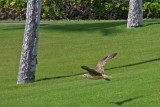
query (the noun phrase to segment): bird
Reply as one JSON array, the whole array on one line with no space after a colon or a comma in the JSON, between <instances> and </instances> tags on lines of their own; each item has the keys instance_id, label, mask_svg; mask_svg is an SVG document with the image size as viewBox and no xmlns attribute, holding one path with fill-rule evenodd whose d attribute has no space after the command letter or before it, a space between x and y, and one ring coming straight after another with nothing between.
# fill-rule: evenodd
<instances>
[{"instance_id":1,"label":"bird","mask_svg":"<svg viewBox=\"0 0 160 107\"><path fill-rule=\"evenodd\" d=\"M113 77L107 75L104 73L104 69L103 66L109 61L117 55L117 53L114 53L110 55L106 57L105 57L99 61L97 62L96 67L95 69L92 69L86 66L81 66L82 69L87 70L89 74L84 74L81 76L89 79L95 79L93 80L102 79L109 80Z\"/></svg>"}]
</instances>

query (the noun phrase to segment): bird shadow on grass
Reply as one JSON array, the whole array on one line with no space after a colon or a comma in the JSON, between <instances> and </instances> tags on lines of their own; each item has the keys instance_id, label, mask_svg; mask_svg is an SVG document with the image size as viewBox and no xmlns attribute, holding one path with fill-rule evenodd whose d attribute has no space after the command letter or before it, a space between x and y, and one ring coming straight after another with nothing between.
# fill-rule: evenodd
<instances>
[{"instance_id":1,"label":"bird shadow on grass","mask_svg":"<svg viewBox=\"0 0 160 107\"><path fill-rule=\"evenodd\" d=\"M77 76L85 73L79 73L77 74L69 75L65 76L61 76L51 77L42 78L35 81L36 82L42 81L55 79L59 79L69 77Z\"/></svg>"},{"instance_id":2,"label":"bird shadow on grass","mask_svg":"<svg viewBox=\"0 0 160 107\"><path fill-rule=\"evenodd\" d=\"M112 102L110 103L113 103L117 105L121 106L125 103L130 102L137 99L144 97L145 96L137 96L139 97L135 97L124 100L120 101Z\"/></svg>"},{"instance_id":3,"label":"bird shadow on grass","mask_svg":"<svg viewBox=\"0 0 160 107\"><path fill-rule=\"evenodd\" d=\"M149 60L136 63L132 64L125 65L117 67L109 68L104 70L108 70L120 68L133 66L142 64L147 63L154 62L155 61L159 61L160 59L160 58L156 58L156 59Z\"/></svg>"}]
</instances>

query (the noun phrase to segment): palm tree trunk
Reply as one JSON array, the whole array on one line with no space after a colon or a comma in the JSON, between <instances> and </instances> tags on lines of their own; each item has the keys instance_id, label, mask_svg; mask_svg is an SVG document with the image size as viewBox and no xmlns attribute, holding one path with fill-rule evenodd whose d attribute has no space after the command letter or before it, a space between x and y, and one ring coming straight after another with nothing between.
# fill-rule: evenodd
<instances>
[{"instance_id":1,"label":"palm tree trunk","mask_svg":"<svg viewBox=\"0 0 160 107\"><path fill-rule=\"evenodd\" d=\"M41 4L41 0L28 0L27 8L26 19L25 29L23 42L21 56L19 70L17 84L22 84L32 82L36 81L35 80L35 71L37 59L38 40L39 26L40 20Z\"/></svg>"},{"instance_id":2,"label":"palm tree trunk","mask_svg":"<svg viewBox=\"0 0 160 107\"><path fill-rule=\"evenodd\" d=\"M129 7L128 19L127 28L132 28L139 27L143 25L143 17L142 4L142 0L130 0Z\"/></svg>"}]
</instances>

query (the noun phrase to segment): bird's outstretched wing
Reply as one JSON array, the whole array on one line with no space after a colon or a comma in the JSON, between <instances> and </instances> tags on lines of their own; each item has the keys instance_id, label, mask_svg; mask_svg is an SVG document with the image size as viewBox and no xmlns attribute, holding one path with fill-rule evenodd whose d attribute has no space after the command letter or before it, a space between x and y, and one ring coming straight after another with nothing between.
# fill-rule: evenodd
<instances>
[{"instance_id":1,"label":"bird's outstretched wing","mask_svg":"<svg viewBox=\"0 0 160 107\"><path fill-rule=\"evenodd\" d=\"M99 75L103 75L101 73L97 72L93 69L88 68L90 67L85 66L81 66L81 68L88 71L90 75L98 76Z\"/></svg>"},{"instance_id":2,"label":"bird's outstretched wing","mask_svg":"<svg viewBox=\"0 0 160 107\"><path fill-rule=\"evenodd\" d=\"M104 70L103 66L109 61L117 55L117 53L115 53L110 55L106 57L105 57L99 61L98 61L96 65L96 69L95 70L100 73L104 74Z\"/></svg>"}]
</instances>

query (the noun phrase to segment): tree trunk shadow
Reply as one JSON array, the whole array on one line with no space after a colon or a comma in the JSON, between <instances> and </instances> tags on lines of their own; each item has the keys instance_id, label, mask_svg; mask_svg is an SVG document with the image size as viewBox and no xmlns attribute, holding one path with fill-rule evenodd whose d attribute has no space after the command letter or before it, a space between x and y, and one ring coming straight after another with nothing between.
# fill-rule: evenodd
<instances>
[{"instance_id":1,"label":"tree trunk shadow","mask_svg":"<svg viewBox=\"0 0 160 107\"><path fill-rule=\"evenodd\" d=\"M59 79L69 77L80 75L85 73L78 73L80 74L69 75L65 76L61 76L51 77L42 78L35 81L36 82L42 81L55 79Z\"/></svg>"},{"instance_id":2,"label":"tree trunk shadow","mask_svg":"<svg viewBox=\"0 0 160 107\"><path fill-rule=\"evenodd\" d=\"M160 23L150 23L146 25L144 25L144 27L157 24L160 24Z\"/></svg>"},{"instance_id":3,"label":"tree trunk shadow","mask_svg":"<svg viewBox=\"0 0 160 107\"><path fill-rule=\"evenodd\" d=\"M160 60L160 58L158 58L154 59L145 61L132 64L125 65L117 67L109 68L104 70L108 70L120 68L133 66L137 65L151 62L158 61Z\"/></svg>"}]
</instances>

